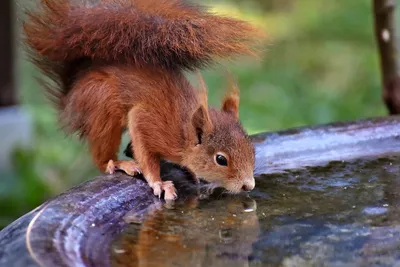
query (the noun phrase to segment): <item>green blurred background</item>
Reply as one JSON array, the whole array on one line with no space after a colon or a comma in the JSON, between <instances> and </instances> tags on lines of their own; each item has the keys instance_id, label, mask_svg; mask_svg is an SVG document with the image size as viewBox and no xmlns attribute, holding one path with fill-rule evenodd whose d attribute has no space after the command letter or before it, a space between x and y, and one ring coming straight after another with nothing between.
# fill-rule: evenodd
<instances>
[{"instance_id":1,"label":"green blurred background","mask_svg":"<svg viewBox=\"0 0 400 267\"><path fill-rule=\"evenodd\" d=\"M373 22L371 0L349 0L333 1L309 0L297 1L293 0L249 1L206 1L218 12L248 19L265 28L269 35L270 39L264 59L257 62L252 59L243 59L224 65L237 77L241 90L241 100L240 115L245 128L251 133L263 131L276 131L284 128L385 115L386 111L381 98L380 76L378 55L373 33ZM19 64L20 100L34 121L34 135L31 149L16 149L14 156L16 173L4 175L0 182L0 228L41 203L48 198L98 174L92 163L86 148L73 137L66 137L58 128L55 113L44 97L41 89L35 79L38 74L36 69L24 59L22 54ZM222 68L218 67L204 72L206 81L209 88L211 104L217 105L224 92L224 77ZM122 147L126 146L127 140L126 135Z\"/></svg>"}]
</instances>

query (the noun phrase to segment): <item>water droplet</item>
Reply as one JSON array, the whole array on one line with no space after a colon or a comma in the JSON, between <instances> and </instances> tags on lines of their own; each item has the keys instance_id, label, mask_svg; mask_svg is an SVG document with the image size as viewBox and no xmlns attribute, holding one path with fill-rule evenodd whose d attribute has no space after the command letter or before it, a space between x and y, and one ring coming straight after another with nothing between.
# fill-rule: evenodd
<instances>
[{"instance_id":1,"label":"water droplet","mask_svg":"<svg viewBox=\"0 0 400 267\"><path fill-rule=\"evenodd\" d=\"M126 251L124 249L120 249L116 248L114 250L115 253L120 254L124 254Z\"/></svg>"}]
</instances>

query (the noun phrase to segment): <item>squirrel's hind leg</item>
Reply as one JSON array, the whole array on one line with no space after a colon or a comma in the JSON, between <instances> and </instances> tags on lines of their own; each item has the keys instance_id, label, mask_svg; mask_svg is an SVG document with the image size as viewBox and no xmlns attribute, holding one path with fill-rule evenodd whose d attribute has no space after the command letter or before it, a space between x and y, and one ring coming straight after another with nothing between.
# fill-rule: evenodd
<instances>
[{"instance_id":1,"label":"squirrel's hind leg","mask_svg":"<svg viewBox=\"0 0 400 267\"><path fill-rule=\"evenodd\" d=\"M63 112L63 117L71 119L70 123L70 127L79 132L88 142L93 161L101 171L111 173L117 170L121 170L130 175L138 174L140 171L135 161L118 161L118 152L124 127L124 122L126 122L126 111L120 96L119 79L116 75L104 68L98 68L94 67L75 82L72 88L70 88L69 94L65 101L66 106Z\"/></svg>"},{"instance_id":2,"label":"squirrel's hind leg","mask_svg":"<svg viewBox=\"0 0 400 267\"><path fill-rule=\"evenodd\" d=\"M100 131L102 132L91 131L88 136L88 140L92 157L94 161L100 170L110 174L113 174L116 170L120 170L124 171L127 175L133 176L142 172L134 160L118 160L117 155L119 148L121 140L122 130L117 120L108 120L106 123L109 125L104 125L104 128L111 130L107 131ZM91 129L95 129L94 127Z\"/></svg>"}]
</instances>

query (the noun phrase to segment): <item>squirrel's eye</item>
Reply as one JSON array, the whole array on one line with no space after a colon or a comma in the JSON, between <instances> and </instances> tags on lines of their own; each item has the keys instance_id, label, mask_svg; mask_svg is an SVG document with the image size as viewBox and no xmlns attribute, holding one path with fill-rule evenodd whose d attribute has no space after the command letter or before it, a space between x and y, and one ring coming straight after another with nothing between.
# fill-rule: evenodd
<instances>
[{"instance_id":1,"label":"squirrel's eye","mask_svg":"<svg viewBox=\"0 0 400 267\"><path fill-rule=\"evenodd\" d=\"M227 166L228 163L226 157L220 154L216 154L216 163L219 165L223 166Z\"/></svg>"}]
</instances>

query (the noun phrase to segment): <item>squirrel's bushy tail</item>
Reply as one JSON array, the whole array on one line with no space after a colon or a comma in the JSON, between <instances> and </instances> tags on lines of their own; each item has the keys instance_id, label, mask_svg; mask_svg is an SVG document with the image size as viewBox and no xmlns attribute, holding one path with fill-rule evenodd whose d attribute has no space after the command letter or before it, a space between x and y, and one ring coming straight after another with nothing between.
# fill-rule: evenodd
<instances>
[{"instance_id":1,"label":"squirrel's bushy tail","mask_svg":"<svg viewBox=\"0 0 400 267\"><path fill-rule=\"evenodd\" d=\"M24 23L25 43L32 61L52 83L44 83L50 96L60 111L65 109L64 99L83 71L88 71L94 62L102 64L118 64L138 66L154 66L158 68L177 70L193 70L207 65L217 58L227 58L241 54L255 54L257 45L263 36L260 30L241 20L213 15L201 6L190 4L182 0L35 0L39 2L38 8L26 10L26 17Z\"/></svg>"},{"instance_id":2,"label":"squirrel's bushy tail","mask_svg":"<svg viewBox=\"0 0 400 267\"><path fill-rule=\"evenodd\" d=\"M227 58L239 54L253 54L255 45L261 36L260 31L243 21L211 14L203 7L180 0L83 0L41 0L40 9L26 12L28 16L24 25L24 29L26 37L25 41L34 53L36 60L41 59L53 62L70 62L82 58L112 62L132 63L136 65L149 64L166 68L178 68L191 70L206 65L216 58Z\"/></svg>"}]
</instances>

